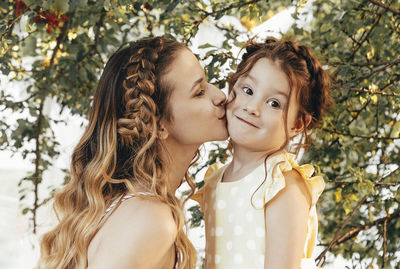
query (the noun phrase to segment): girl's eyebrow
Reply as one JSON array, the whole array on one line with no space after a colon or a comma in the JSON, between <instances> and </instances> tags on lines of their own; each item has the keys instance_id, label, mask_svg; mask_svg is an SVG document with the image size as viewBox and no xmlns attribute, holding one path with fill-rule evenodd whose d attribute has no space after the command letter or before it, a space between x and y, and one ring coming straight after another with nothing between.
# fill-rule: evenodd
<instances>
[{"instance_id":1,"label":"girl's eyebrow","mask_svg":"<svg viewBox=\"0 0 400 269\"><path fill-rule=\"evenodd\" d=\"M287 92L286 94L286 92L279 89L274 88L272 89L275 95L276 94L281 95L287 98L288 100L289 96ZM258 84L258 82L256 78L250 74L245 75L247 76L243 76L243 79L249 78L253 83Z\"/></svg>"}]
</instances>

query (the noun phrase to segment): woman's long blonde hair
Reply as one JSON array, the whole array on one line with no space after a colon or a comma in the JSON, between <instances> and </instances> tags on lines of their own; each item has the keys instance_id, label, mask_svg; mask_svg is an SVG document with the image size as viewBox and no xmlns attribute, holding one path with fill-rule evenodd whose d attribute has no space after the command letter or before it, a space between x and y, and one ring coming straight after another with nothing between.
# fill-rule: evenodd
<instances>
[{"instance_id":1,"label":"woman's long blonde hair","mask_svg":"<svg viewBox=\"0 0 400 269\"><path fill-rule=\"evenodd\" d=\"M87 267L88 246L98 230L101 219L106 209L114 199L128 192L137 193L134 186L140 185L153 193L155 197L169 206L176 224L178 233L176 240L177 257L176 262L179 268L194 268L196 257L194 248L183 231L185 221L181 202L168 188L168 180L165 176L167 168L166 160L160 157L168 155L158 135L159 124L160 120L172 121L168 102L172 89L171 84L164 77L179 51L186 48L182 43L162 37L156 37L132 42L129 46L118 50L109 60L101 76L94 98L90 113L88 126L72 155L71 170L71 178L67 185L55 195L54 208L60 223L52 230L44 235L41 241L41 255L38 268L53 269L75 268L79 266ZM186 177L193 193L195 186L193 182Z\"/></svg>"}]
</instances>

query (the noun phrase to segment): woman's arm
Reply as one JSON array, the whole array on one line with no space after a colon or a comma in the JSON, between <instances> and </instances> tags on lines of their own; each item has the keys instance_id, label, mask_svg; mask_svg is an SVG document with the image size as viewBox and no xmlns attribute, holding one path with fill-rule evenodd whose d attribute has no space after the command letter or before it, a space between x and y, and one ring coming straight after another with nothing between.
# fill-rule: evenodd
<instances>
[{"instance_id":1,"label":"woman's arm","mask_svg":"<svg viewBox=\"0 0 400 269\"><path fill-rule=\"evenodd\" d=\"M160 264L165 260L174 243L177 232L175 223L170 210L168 206L158 201L152 200L142 200L138 198L131 198L123 203L113 214L107 221L102 228L102 238L93 258L90 262L88 269L100 269L117 268L122 269L141 268L146 269L161 268Z\"/></svg>"},{"instance_id":2,"label":"woman's arm","mask_svg":"<svg viewBox=\"0 0 400 269\"><path fill-rule=\"evenodd\" d=\"M311 198L307 188L306 183L299 173L295 169L284 173L286 185L284 189L279 193L267 204L265 209L266 227L266 232L265 269L299 269L302 256L304 251L304 247L307 233L307 228L309 211L311 204Z\"/></svg>"}]
</instances>

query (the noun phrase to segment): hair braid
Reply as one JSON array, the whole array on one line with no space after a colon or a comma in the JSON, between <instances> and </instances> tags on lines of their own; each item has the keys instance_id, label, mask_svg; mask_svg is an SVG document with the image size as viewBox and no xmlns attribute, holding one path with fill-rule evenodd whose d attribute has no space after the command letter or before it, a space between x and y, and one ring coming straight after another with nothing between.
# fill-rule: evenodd
<instances>
[{"instance_id":1,"label":"hair braid","mask_svg":"<svg viewBox=\"0 0 400 269\"><path fill-rule=\"evenodd\" d=\"M147 47L143 47L136 49L135 43L131 44L131 48L134 54L130 58L124 69L126 73L126 77L122 85L125 90L124 100L125 104L125 112L122 118L118 119L118 132L122 145L133 145L134 141L140 141L141 139L155 136L157 132L156 128L156 105L152 97L155 91L156 84L155 71L155 65L158 59L158 54L163 48L163 41L157 38L151 46Z\"/></svg>"}]
</instances>

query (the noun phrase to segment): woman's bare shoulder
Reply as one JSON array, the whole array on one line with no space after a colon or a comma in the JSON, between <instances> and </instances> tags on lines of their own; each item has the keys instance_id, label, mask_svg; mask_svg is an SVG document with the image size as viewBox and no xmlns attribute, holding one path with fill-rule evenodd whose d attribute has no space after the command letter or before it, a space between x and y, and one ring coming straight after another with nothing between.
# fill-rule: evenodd
<instances>
[{"instance_id":1,"label":"woman's bare shoulder","mask_svg":"<svg viewBox=\"0 0 400 269\"><path fill-rule=\"evenodd\" d=\"M101 237L98 242L92 263L89 268L152 268L149 264L157 264L165 255L173 245L177 234L177 228L170 209L168 205L153 198L147 199L142 199L137 197L133 197L123 202L107 220L101 229Z\"/></svg>"}]
</instances>

